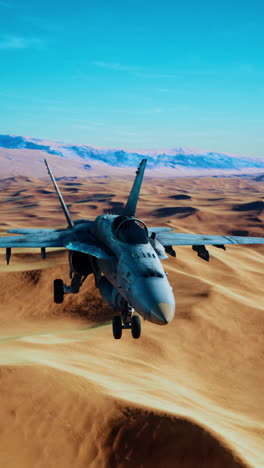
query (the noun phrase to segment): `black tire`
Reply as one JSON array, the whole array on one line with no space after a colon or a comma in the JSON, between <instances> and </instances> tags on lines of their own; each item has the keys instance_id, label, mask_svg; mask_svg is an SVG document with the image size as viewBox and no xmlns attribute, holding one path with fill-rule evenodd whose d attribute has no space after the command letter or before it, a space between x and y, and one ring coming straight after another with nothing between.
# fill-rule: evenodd
<instances>
[{"instance_id":1,"label":"black tire","mask_svg":"<svg viewBox=\"0 0 264 468\"><path fill-rule=\"evenodd\" d=\"M64 290L63 281L60 279L55 279L54 282L54 302L58 304L63 303L64 297Z\"/></svg>"},{"instance_id":2,"label":"black tire","mask_svg":"<svg viewBox=\"0 0 264 468\"><path fill-rule=\"evenodd\" d=\"M138 315L133 315L131 319L131 332L134 339L138 339L140 337L141 333L141 324L140 319Z\"/></svg>"},{"instance_id":3,"label":"black tire","mask_svg":"<svg viewBox=\"0 0 264 468\"><path fill-rule=\"evenodd\" d=\"M117 315L116 317L115 315L112 321L112 327L113 335L115 339L120 339L122 335L122 321L121 317Z\"/></svg>"}]
</instances>

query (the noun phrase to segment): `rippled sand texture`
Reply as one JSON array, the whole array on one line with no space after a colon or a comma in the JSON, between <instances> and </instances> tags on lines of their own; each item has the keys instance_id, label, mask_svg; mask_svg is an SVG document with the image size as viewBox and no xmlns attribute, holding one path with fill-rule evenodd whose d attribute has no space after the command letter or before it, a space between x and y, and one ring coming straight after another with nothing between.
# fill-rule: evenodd
<instances>
[{"instance_id":1,"label":"rippled sand texture","mask_svg":"<svg viewBox=\"0 0 264 468\"><path fill-rule=\"evenodd\" d=\"M264 466L264 395L263 391L264 331L264 247L230 246L225 252L212 246L210 263L200 260L190 247L177 248L177 258L164 261L177 301L177 315L172 324L162 328L144 321L141 340L133 340L128 330L120 341L113 340L110 323L111 311L102 301L92 279L88 279L79 295L67 296L63 305L53 304L52 280L59 277L68 282L67 254L63 250L51 251L43 262L35 248L27 256L25 250L14 250L9 267L5 266L3 249L0 256L0 367L0 465L6 468L74 467L79 468L137 467L222 468L250 466L260 468ZM262 178L197 178L193 179L155 180L147 179L144 185L137 215L152 225L172 226L180 232L264 235L264 184ZM1 236L10 227L66 226L60 207L49 183L32 179L15 178L0 181ZM132 179L122 180L95 178L93 180L75 179L62 180L60 185L74 218L94 217L105 211L118 212L124 203Z\"/></svg>"}]
</instances>

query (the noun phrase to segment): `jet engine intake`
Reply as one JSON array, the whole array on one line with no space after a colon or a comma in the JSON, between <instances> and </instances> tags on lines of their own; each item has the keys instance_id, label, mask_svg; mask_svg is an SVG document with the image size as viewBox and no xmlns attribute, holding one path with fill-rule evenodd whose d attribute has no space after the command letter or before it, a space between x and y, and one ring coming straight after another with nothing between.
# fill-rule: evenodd
<instances>
[{"instance_id":1,"label":"jet engine intake","mask_svg":"<svg viewBox=\"0 0 264 468\"><path fill-rule=\"evenodd\" d=\"M75 251L69 251L69 258L70 268L71 272L76 273L83 276L87 276L93 273L93 270L90 255L81 252Z\"/></svg>"},{"instance_id":2,"label":"jet engine intake","mask_svg":"<svg viewBox=\"0 0 264 468\"><path fill-rule=\"evenodd\" d=\"M165 252L165 248L164 247L156 238L155 232L154 234L153 232L149 238L149 241L154 250L157 254L160 260L166 259L168 258Z\"/></svg>"}]
</instances>

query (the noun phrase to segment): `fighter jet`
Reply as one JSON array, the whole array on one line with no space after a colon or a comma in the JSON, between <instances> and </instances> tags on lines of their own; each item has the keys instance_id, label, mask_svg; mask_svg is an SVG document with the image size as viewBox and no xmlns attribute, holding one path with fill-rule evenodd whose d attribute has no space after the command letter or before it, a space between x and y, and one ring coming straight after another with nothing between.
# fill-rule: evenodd
<instances>
[{"instance_id":1,"label":"fighter jet","mask_svg":"<svg viewBox=\"0 0 264 468\"><path fill-rule=\"evenodd\" d=\"M202 260L209 261L209 253L205 246L210 245L224 249L226 244L264 244L264 238L214 235L203 235L178 233L167 227L147 227L143 221L135 217L136 210L147 160L143 159L138 167L133 185L122 215L102 214L93 221L86 219L81 219L73 221L46 159L44 161L57 194L68 225L66 229L9 229L7 233L22 234L18 236L6 236L0 238L0 247L6 249L6 260L9 265L12 248L41 248L41 258L46 258L46 248L62 247L69 250L69 275L71 280L70 285L65 285L61 279L54 279L54 300L57 304L62 303L66 294L77 294L88 276L94 275L95 283L105 301L112 307L115 314L112 321L112 331L115 339L121 339L123 329L130 329L134 339L139 338L141 333L141 324L139 315L144 319L158 325L164 325L169 323L173 320L175 313L175 301L172 289L161 262L169 255L176 256L173 246L190 245Z\"/></svg>"}]
</instances>

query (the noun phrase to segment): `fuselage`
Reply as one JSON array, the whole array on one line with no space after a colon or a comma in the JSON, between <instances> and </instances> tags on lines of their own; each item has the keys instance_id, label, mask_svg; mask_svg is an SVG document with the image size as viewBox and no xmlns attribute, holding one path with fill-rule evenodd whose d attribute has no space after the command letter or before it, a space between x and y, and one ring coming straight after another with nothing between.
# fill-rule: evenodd
<instances>
[{"instance_id":1,"label":"fuselage","mask_svg":"<svg viewBox=\"0 0 264 468\"><path fill-rule=\"evenodd\" d=\"M101 215L95 219L95 233L96 237L109 251L109 253L114 257L110 260L102 260L98 259L98 265L101 271L107 279L124 299L145 319L154 323L161 325L167 324L173 319L175 312L175 299L170 285L159 258L150 241L144 223L134 218L129 218L111 215Z\"/></svg>"}]
</instances>

